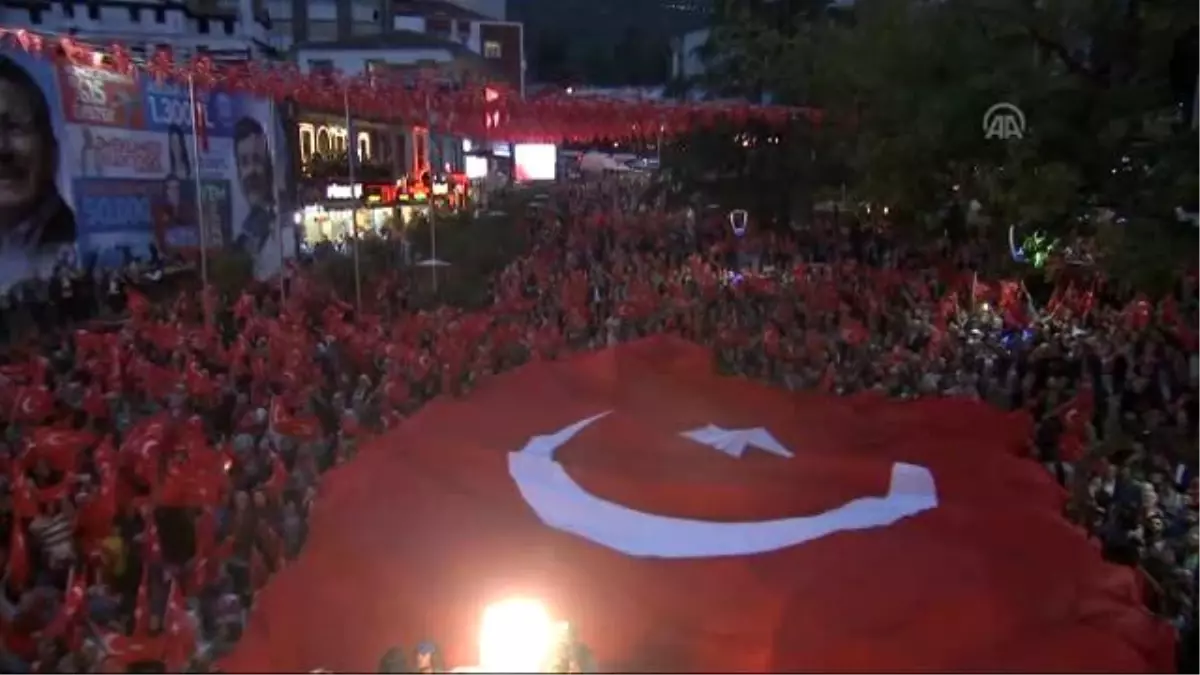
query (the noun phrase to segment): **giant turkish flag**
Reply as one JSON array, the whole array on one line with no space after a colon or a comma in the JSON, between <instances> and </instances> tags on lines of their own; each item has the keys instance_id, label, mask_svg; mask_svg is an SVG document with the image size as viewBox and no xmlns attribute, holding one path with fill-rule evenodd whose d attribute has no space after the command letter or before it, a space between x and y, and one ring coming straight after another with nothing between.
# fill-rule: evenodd
<instances>
[{"instance_id":1,"label":"giant turkish flag","mask_svg":"<svg viewBox=\"0 0 1200 675\"><path fill-rule=\"evenodd\" d=\"M463 400L438 400L325 478L304 553L261 591L244 639L222 666L227 671L372 671L387 647L430 639L440 642L451 665L475 664L478 623L484 606L510 596L539 597L555 616L572 622L604 671L1143 671L1172 669L1174 633L1143 609L1133 571L1102 563L1098 549L1060 516L1064 495L1037 463L1016 456L1029 430L1019 419L977 403L946 399L904 403L873 397L845 398L793 394L711 374L710 356L700 348L663 337L557 363L537 363L489 381Z\"/></svg>"}]
</instances>

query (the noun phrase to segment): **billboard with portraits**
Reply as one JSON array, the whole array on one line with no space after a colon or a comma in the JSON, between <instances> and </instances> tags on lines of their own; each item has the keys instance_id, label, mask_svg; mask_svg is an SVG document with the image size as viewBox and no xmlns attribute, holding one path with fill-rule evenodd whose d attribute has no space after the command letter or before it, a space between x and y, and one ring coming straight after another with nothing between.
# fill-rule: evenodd
<instances>
[{"instance_id":1,"label":"billboard with portraits","mask_svg":"<svg viewBox=\"0 0 1200 675\"><path fill-rule=\"evenodd\" d=\"M0 50L0 291L28 279L48 278L58 266L93 262L102 268L149 257L194 259L199 248L240 247L254 259L256 277L267 278L280 270L283 260L295 254L292 215L278 203L286 167L284 135L273 105L264 100L220 92L197 92L194 112L187 87L36 58L17 50Z\"/></svg>"}]
</instances>

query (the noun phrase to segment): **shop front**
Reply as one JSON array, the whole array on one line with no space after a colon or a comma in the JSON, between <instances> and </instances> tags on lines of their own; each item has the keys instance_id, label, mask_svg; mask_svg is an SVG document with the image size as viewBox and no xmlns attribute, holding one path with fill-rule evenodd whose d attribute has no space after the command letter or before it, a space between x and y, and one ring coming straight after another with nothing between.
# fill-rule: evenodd
<instances>
[{"instance_id":1,"label":"shop front","mask_svg":"<svg viewBox=\"0 0 1200 675\"><path fill-rule=\"evenodd\" d=\"M400 229L410 226L419 218L426 217L432 208L455 210L466 206L468 197L468 182L460 173L434 178L426 185L420 180L402 179L393 183L333 183L311 184L302 189L304 207L295 215L296 222L308 243L313 244L325 240L336 241L351 235L357 230L359 234L381 233L389 229Z\"/></svg>"},{"instance_id":2,"label":"shop front","mask_svg":"<svg viewBox=\"0 0 1200 675\"><path fill-rule=\"evenodd\" d=\"M367 183L345 184L332 183L324 186L322 194L312 189L307 190L308 196L303 207L296 215L297 223L303 232L306 242L313 244L325 240L336 241L349 236L356 232L361 235L372 233L380 234L403 225L403 217L400 212L402 205L399 197L400 191L396 185L385 183ZM314 199L319 193L322 198Z\"/></svg>"},{"instance_id":3,"label":"shop front","mask_svg":"<svg viewBox=\"0 0 1200 675\"><path fill-rule=\"evenodd\" d=\"M470 184L464 174L451 173L428 176L428 180L416 179L401 180L396 184L399 191L397 197L400 203L414 213L426 210L435 205L439 210L459 210L466 207L470 198Z\"/></svg>"}]
</instances>

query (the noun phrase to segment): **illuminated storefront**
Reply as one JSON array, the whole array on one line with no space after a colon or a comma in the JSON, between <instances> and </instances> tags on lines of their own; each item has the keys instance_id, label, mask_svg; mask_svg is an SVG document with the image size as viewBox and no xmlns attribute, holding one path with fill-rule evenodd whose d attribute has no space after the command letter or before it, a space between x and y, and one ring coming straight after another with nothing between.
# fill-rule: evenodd
<instances>
[{"instance_id":1,"label":"illuminated storefront","mask_svg":"<svg viewBox=\"0 0 1200 675\"><path fill-rule=\"evenodd\" d=\"M398 209L400 191L395 185L385 184L334 184L326 185L323 200L312 200L296 215L305 237L309 243L325 240L335 241L350 235L356 230L361 234L371 232L380 233L403 225Z\"/></svg>"},{"instance_id":2,"label":"illuminated storefront","mask_svg":"<svg viewBox=\"0 0 1200 675\"><path fill-rule=\"evenodd\" d=\"M407 227L433 207L455 209L465 207L469 192L469 183L462 174L434 178L428 189L420 181L403 179L394 183L331 183L320 186L309 186L304 206L295 216L307 242L313 243L325 240L338 240L353 233L355 226L361 235L369 232L382 233L386 230Z\"/></svg>"},{"instance_id":3,"label":"illuminated storefront","mask_svg":"<svg viewBox=\"0 0 1200 675\"><path fill-rule=\"evenodd\" d=\"M399 203L406 206L427 208L431 204L441 208L457 210L465 207L469 198L469 182L462 173L432 176L428 188L418 179L400 180L397 185L400 190L398 197Z\"/></svg>"}]
</instances>

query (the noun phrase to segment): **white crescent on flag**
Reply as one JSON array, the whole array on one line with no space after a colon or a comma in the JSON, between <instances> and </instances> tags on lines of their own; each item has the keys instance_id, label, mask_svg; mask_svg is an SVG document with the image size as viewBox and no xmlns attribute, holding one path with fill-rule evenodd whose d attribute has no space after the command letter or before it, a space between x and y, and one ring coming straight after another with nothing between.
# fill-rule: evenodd
<instances>
[{"instance_id":1,"label":"white crescent on flag","mask_svg":"<svg viewBox=\"0 0 1200 675\"><path fill-rule=\"evenodd\" d=\"M898 462L893 464L888 494L883 497L862 497L815 515L749 522L714 522L640 512L591 494L574 480L555 459L554 453L582 430L609 413L605 412L573 423L551 434L534 436L519 451L508 454L509 472L524 500L545 525L635 557L683 559L751 555L792 547L836 533L884 527L939 505L934 477L926 467ZM711 425L684 434L739 458L746 445L757 445L783 457L788 452L761 429L732 432Z\"/></svg>"}]
</instances>

